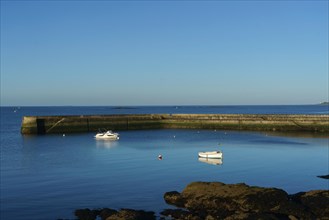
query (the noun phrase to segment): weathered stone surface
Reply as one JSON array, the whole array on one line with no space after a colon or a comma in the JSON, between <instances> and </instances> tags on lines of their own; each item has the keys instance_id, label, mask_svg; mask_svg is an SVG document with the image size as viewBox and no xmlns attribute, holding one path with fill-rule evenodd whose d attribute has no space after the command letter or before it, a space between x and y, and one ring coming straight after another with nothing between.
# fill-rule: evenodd
<instances>
[{"instance_id":1,"label":"weathered stone surface","mask_svg":"<svg viewBox=\"0 0 329 220\"><path fill-rule=\"evenodd\" d=\"M103 209L97 209L93 210L87 209L79 209L75 211L75 215L78 219L79 220L95 220L99 215L102 220L155 220L156 218L154 214L154 212L150 212L141 210L126 209L122 209L119 211L114 210L114 209L105 208Z\"/></svg>"},{"instance_id":2,"label":"weathered stone surface","mask_svg":"<svg viewBox=\"0 0 329 220\"><path fill-rule=\"evenodd\" d=\"M177 207L184 207L185 200L182 198L180 193L176 191L172 191L170 192L166 192L164 195L164 199L168 204L175 205Z\"/></svg>"},{"instance_id":3,"label":"weathered stone surface","mask_svg":"<svg viewBox=\"0 0 329 220\"><path fill-rule=\"evenodd\" d=\"M105 219L108 220L154 220L156 219L154 213L155 212L149 212L141 210L123 209Z\"/></svg>"},{"instance_id":4,"label":"weathered stone surface","mask_svg":"<svg viewBox=\"0 0 329 220\"><path fill-rule=\"evenodd\" d=\"M105 208L101 210L99 216L100 216L102 220L105 220L112 215L116 214L117 212L116 210L107 208Z\"/></svg>"},{"instance_id":5,"label":"weathered stone surface","mask_svg":"<svg viewBox=\"0 0 329 220\"><path fill-rule=\"evenodd\" d=\"M170 217L174 219L187 220L200 220L204 219L203 216L199 216L188 211L187 211L180 209L167 209L163 211L159 214Z\"/></svg>"},{"instance_id":6,"label":"weathered stone surface","mask_svg":"<svg viewBox=\"0 0 329 220\"><path fill-rule=\"evenodd\" d=\"M159 213L163 216L167 216L171 219L184 220L216 220L220 219L229 220L249 219L268 220L287 220L310 219L329 220L329 190L316 190L289 195L284 191L280 189L249 186L243 183L237 184L226 184L218 182L193 182L186 187L181 193L174 191L165 193L164 198L167 203L183 209L167 209ZM155 213L141 210L123 209L118 211L106 208L93 210L87 209L81 209L74 211L79 220L96 220L98 216L103 220L156 220ZM159 219L168 219L162 217Z\"/></svg>"},{"instance_id":7,"label":"weathered stone surface","mask_svg":"<svg viewBox=\"0 0 329 220\"><path fill-rule=\"evenodd\" d=\"M276 114L272 115L267 114L263 115L257 114L135 114L137 115L128 114L126 115L94 115L66 116L24 116L22 121L21 134L38 134L61 133L86 132L94 132L101 128L106 128L110 130L124 130L147 129L200 129L245 130L268 131L299 131L317 133L325 133L328 137L329 127L329 115L280 115Z\"/></svg>"},{"instance_id":8,"label":"weathered stone surface","mask_svg":"<svg viewBox=\"0 0 329 220\"><path fill-rule=\"evenodd\" d=\"M329 191L327 190L311 190L313 191L299 193L292 195L293 200L303 205L308 211L312 213L316 216L320 218L327 219L329 219Z\"/></svg>"},{"instance_id":9,"label":"weathered stone surface","mask_svg":"<svg viewBox=\"0 0 329 220\"><path fill-rule=\"evenodd\" d=\"M78 217L79 220L95 220L97 216L100 212L99 210L91 210L87 208L85 209L79 209L75 211L75 216Z\"/></svg>"},{"instance_id":10,"label":"weathered stone surface","mask_svg":"<svg viewBox=\"0 0 329 220\"><path fill-rule=\"evenodd\" d=\"M326 219L326 216L329 216L329 191L321 190L298 194L290 196L284 191L280 189L249 186L245 184L226 184L218 182L195 182L190 184L179 194L175 192L166 193L164 197L166 202L169 204L185 208L189 211L185 216L191 215L200 217L204 219L211 217L215 219L304 219ZM180 216L179 219L190 219L185 217Z\"/></svg>"}]
</instances>

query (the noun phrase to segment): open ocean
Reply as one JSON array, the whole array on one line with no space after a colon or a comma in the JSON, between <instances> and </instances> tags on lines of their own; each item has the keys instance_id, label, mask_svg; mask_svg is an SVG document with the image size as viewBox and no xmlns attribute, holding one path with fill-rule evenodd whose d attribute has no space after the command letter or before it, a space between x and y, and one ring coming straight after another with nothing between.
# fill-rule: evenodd
<instances>
[{"instance_id":1,"label":"open ocean","mask_svg":"<svg viewBox=\"0 0 329 220\"><path fill-rule=\"evenodd\" d=\"M163 193L175 190L180 191L191 181L218 181L226 183L245 183L249 185L280 188L291 194L316 189L329 189L329 181L316 176L329 174L329 136L323 137L312 134L304 134L211 130L177 130L173 129L128 131L120 131L120 141L96 141L93 137L95 133L85 133L60 135L26 136L20 135L21 117L29 115L85 115L108 114L190 113L253 114L329 114L329 105L285 105L281 106L148 106L112 107L1 107L1 211L1 220L37 220L74 219L74 210L84 208L132 208L158 212L170 206L164 202ZM197 152L217 149L223 150L223 159L213 164L198 160ZM158 154L163 154L163 160L158 160Z\"/></svg>"}]
</instances>

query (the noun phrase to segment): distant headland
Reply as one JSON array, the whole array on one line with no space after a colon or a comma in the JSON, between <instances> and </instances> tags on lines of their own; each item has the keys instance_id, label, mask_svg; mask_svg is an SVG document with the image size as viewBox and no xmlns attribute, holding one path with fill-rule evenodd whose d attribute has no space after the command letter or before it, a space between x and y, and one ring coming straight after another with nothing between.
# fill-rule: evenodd
<instances>
[{"instance_id":1,"label":"distant headland","mask_svg":"<svg viewBox=\"0 0 329 220\"><path fill-rule=\"evenodd\" d=\"M321 102L320 105L329 105L329 102Z\"/></svg>"}]
</instances>

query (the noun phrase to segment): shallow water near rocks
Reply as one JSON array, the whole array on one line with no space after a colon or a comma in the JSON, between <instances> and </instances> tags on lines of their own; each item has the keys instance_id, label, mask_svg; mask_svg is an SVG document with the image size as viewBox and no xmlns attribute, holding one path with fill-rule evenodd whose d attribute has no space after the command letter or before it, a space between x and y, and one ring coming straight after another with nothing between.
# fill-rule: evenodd
<instances>
[{"instance_id":1,"label":"shallow water near rocks","mask_svg":"<svg viewBox=\"0 0 329 220\"><path fill-rule=\"evenodd\" d=\"M62 112L41 108L34 110L21 108L14 114L11 108L2 108L1 135L1 219L47 219L74 218L73 211L80 208L128 208L160 211L169 207L163 200L163 193L175 190L180 191L191 181L218 181L226 183L244 183L257 186L282 188L290 194L315 189L328 189L328 180L316 177L328 174L328 159L329 149L327 137L315 137L311 135L284 135L276 133L203 130L159 130L119 131L121 138L117 141L94 140L94 133L35 136L21 136L19 132L21 115L41 114L57 114ZM224 158L217 164L198 161L198 151L222 150ZM70 111L61 109L63 114ZM123 109L113 109L114 113ZM157 159L160 153L163 160ZM135 111L133 108L125 111ZM79 108L80 113L85 113Z\"/></svg>"}]
</instances>

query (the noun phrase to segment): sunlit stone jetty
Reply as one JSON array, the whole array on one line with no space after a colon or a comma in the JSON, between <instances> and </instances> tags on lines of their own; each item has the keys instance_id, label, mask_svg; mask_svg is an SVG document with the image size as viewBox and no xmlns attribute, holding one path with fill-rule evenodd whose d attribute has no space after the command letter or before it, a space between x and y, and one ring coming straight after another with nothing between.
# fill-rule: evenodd
<instances>
[{"instance_id":1,"label":"sunlit stone jetty","mask_svg":"<svg viewBox=\"0 0 329 220\"><path fill-rule=\"evenodd\" d=\"M91 115L69 116L24 116L22 120L21 134L40 134L59 133L94 132L100 129L117 130L130 130L153 129L206 129L229 130L271 131L304 131L322 133L329 133L329 115L292 115L242 114L128 114L124 115Z\"/></svg>"}]
</instances>

